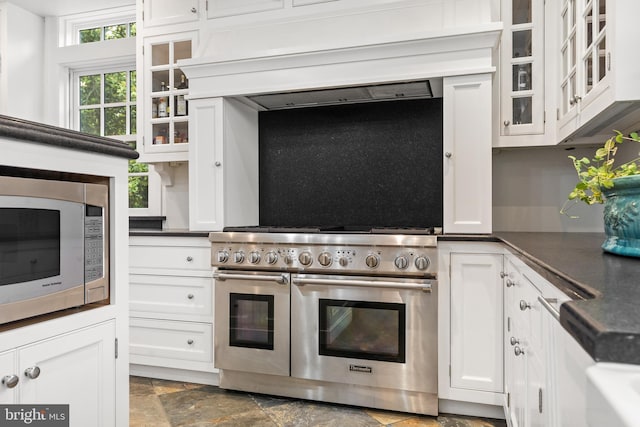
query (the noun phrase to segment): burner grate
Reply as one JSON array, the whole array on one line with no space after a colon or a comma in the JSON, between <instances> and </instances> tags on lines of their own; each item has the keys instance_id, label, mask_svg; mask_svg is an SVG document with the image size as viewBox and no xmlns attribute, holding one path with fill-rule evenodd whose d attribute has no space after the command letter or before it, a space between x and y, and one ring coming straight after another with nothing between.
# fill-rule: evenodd
<instances>
[{"instance_id":1,"label":"burner grate","mask_svg":"<svg viewBox=\"0 0 640 427\"><path fill-rule=\"evenodd\" d=\"M240 232L263 233L304 233L311 234L330 233L353 234L395 234L418 235L434 235L443 233L441 227L421 227L363 226L270 226L257 225L253 226L230 226L223 229L224 232Z\"/></svg>"}]
</instances>

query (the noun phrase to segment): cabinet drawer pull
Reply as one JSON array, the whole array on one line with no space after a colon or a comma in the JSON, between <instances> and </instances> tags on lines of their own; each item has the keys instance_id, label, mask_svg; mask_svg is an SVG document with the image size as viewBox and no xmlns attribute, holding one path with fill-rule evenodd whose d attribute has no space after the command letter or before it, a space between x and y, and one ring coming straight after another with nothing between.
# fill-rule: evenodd
<instances>
[{"instance_id":1,"label":"cabinet drawer pull","mask_svg":"<svg viewBox=\"0 0 640 427\"><path fill-rule=\"evenodd\" d=\"M194 342L194 340L192 339L188 339L187 342L188 345L192 345Z\"/></svg>"},{"instance_id":2,"label":"cabinet drawer pull","mask_svg":"<svg viewBox=\"0 0 640 427\"><path fill-rule=\"evenodd\" d=\"M27 377L31 379L35 379L38 378L41 372L40 368L37 366L34 366L27 368L24 373Z\"/></svg>"},{"instance_id":3,"label":"cabinet drawer pull","mask_svg":"<svg viewBox=\"0 0 640 427\"><path fill-rule=\"evenodd\" d=\"M2 384L6 386L8 388L12 388L16 387L19 382L19 377L16 375L7 375L2 378Z\"/></svg>"}]
</instances>

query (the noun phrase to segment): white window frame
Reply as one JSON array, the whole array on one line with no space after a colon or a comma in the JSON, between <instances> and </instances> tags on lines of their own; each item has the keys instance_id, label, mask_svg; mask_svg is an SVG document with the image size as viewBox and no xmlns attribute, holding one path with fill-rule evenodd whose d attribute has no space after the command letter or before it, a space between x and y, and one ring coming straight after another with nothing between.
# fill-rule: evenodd
<instances>
[{"instance_id":1,"label":"white window frame","mask_svg":"<svg viewBox=\"0 0 640 427\"><path fill-rule=\"evenodd\" d=\"M74 129L79 130L80 126L80 104L79 82L81 76L97 74L103 75L110 73L126 71L128 73L136 69L135 63L115 63L98 67L86 67L82 68L78 67L70 70L70 87L71 91L70 126ZM160 215L161 209L161 179L159 174L155 172L155 168L150 163L148 173L133 173L128 176L133 176L148 175L148 208L129 208L129 216L156 216ZM115 103L105 104L102 98L104 91L104 79L101 77L101 99L99 104L92 104L92 107L100 108L101 122L102 129L104 126L104 110L106 106L125 106L136 105L137 101L126 101L122 103ZM129 129L129 134L125 135L104 135L110 138L119 140L128 144L137 143L137 135L131 132L136 125L135 123L131 127L131 122L129 118L126 125Z\"/></svg>"},{"instance_id":2,"label":"white window frame","mask_svg":"<svg viewBox=\"0 0 640 427\"><path fill-rule=\"evenodd\" d=\"M126 23L136 22L136 13L135 6L127 6L98 11L64 16L59 19L59 26L58 43L60 47L66 46L79 45L79 30L116 25Z\"/></svg>"}]
</instances>

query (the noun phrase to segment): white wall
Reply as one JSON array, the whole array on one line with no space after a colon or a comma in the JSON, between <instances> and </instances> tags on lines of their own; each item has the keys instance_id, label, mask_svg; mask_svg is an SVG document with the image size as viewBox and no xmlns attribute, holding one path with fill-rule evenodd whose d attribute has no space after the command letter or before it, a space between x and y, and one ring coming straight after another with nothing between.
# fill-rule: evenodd
<instances>
[{"instance_id":1,"label":"white wall","mask_svg":"<svg viewBox=\"0 0 640 427\"><path fill-rule=\"evenodd\" d=\"M0 2L0 55L2 60L0 70L0 113L32 121L41 121L44 113L44 106L42 101L43 81L44 19L10 3Z\"/></svg>"},{"instance_id":2,"label":"white wall","mask_svg":"<svg viewBox=\"0 0 640 427\"><path fill-rule=\"evenodd\" d=\"M188 171L188 163L183 163L171 164L168 166L172 177L170 185L163 185L162 190L162 215L166 216L166 220L163 226L166 229L189 229L189 211L188 186L189 182Z\"/></svg>"},{"instance_id":3,"label":"white wall","mask_svg":"<svg viewBox=\"0 0 640 427\"><path fill-rule=\"evenodd\" d=\"M493 158L493 231L538 231L561 232L603 232L602 214L603 210L602 204L589 206L582 203L576 205L568 212L580 218L573 219L559 213L569 193L577 182L577 176L571 160L566 157L572 155L578 158L584 157L593 158L594 147L579 147L568 152L565 147L550 147L506 150L494 149ZM638 155L640 144L628 143L621 146L617 156L620 160Z\"/></svg>"}]
</instances>

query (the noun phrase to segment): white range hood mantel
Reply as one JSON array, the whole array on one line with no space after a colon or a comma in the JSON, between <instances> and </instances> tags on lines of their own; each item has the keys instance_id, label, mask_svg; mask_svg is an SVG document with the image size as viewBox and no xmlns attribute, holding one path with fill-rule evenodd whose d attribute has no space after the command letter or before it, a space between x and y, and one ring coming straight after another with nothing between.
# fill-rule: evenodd
<instances>
[{"instance_id":1,"label":"white range hood mantel","mask_svg":"<svg viewBox=\"0 0 640 427\"><path fill-rule=\"evenodd\" d=\"M454 76L490 73L495 71L492 56L502 31L502 23L498 22L434 32L423 32L410 38L385 40L376 43L300 52L294 52L235 59L226 59L222 57L204 57L178 61L190 82L190 99L222 97L244 97L250 95L323 89L385 83L415 81Z\"/></svg>"}]
</instances>

